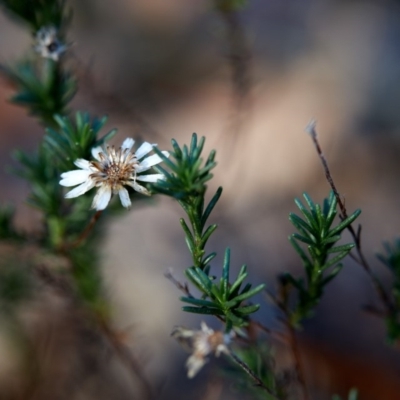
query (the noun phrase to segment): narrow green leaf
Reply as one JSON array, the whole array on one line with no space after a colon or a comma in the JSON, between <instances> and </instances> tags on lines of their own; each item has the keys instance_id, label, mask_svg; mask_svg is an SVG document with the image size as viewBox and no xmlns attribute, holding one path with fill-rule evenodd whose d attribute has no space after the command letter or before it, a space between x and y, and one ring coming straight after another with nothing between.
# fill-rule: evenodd
<instances>
[{"instance_id":1,"label":"narrow green leaf","mask_svg":"<svg viewBox=\"0 0 400 400\"><path fill-rule=\"evenodd\" d=\"M290 273L285 273L284 276L288 283L290 283L290 284L301 292L304 292L304 284L303 279L299 278L297 281Z\"/></svg>"},{"instance_id":2,"label":"narrow green leaf","mask_svg":"<svg viewBox=\"0 0 400 400\"><path fill-rule=\"evenodd\" d=\"M229 289L229 280L230 260L230 248L228 247L225 252L223 267L222 278L222 297L224 301L226 301L228 297Z\"/></svg>"},{"instance_id":3,"label":"narrow green leaf","mask_svg":"<svg viewBox=\"0 0 400 400\"><path fill-rule=\"evenodd\" d=\"M241 318L237 316L232 312L231 311L227 311L225 314L227 319L230 319L228 320L232 321L233 325L240 327L247 323Z\"/></svg>"},{"instance_id":4,"label":"narrow green leaf","mask_svg":"<svg viewBox=\"0 0 400 400\"><path fill-rule=\"evenodd\" d=\"M117 129L113 129L107 133L96 142L96 146L104 144L108 142L116 135L117 131Z\"/></svg>"},{"instance_id":5,"label":"narrow green leaf","mask_svg":"<svg viewBox=\"0 0 400 400\"><path fill-rule=\"evenodd\" d=\"M337 226L330 231L330 235L332 236L338 234L345 229L361 214L361 210L359 209L358 208L355 212Z\"/></svg>"},{"instance_id":6,"label":"narrow green leaf","mask_svg":"<svg viewBox=\"0 0 400 400\"><path fill-rule=\"evenodd\" d=\"M195 245L193 236L189 228L186 223L186 222L182 217L180 220L180 223L185 233L185 239L188 246L189 250L191 254L194 254L196 246Z\"/></svg>"},{"instance_id":7,"label":"narrow green leaf","mask_svg":"<svg viewBox=\"0 0 400 400\"><path fill-rule=\"evenodd\" d=\"M233 299L231 300L226 302L221 305L222 308L225 309L230 309L236 307L242 301L234 299Z\"/></svg>"},{"instance_id":8,"label":"narrow green leaf","mask_svg":"<svg viewBox=\"0 0 400 400\"><path fill-rule=\"evenodd\" d=\"M210 265L206 265L203 269L203 270L206 275L210 275Z\"/></svg>"},{"instance_id":9,"label":"narrow green leaf","mask_svg":"<svg viewBox=\"0 0 400 400\"><path fill-rule=\"evenodd\" d=\"M206 161L205 165L208 166L211 164L213 164L214 167L216 164L215 160L216 152L215 150L211 150L211 151Z\"/></svg>"},{"instance_id":10,"label":"narrow green leaf","mask_svg":"<svg viewBox=\"0 0 400 400\"><path fill-rule=\"evenodd\" d=\"M305 268L308 275L312 269L312 266L313 264L304 251L298 244L295 239L291 236L290 235L288 239L296 251L299 255L303 262Z\"/></svg>"},{"instance_id":11,"label":"narrow green leaf","mask_svg":"<svg viewBox=\"0 0 400 400\"><path fill-rule=\"evenodd\" d=\"M207 242L209 238L212 234L217 228L218 227L217 224L212 224L214 225L209 226L206 231L203 235L201 241L201 245L203 248Z\"/></svg>"},{"instance_id":12,"label":"narrow green leaf","mask_svg":"<svg viewBox=\"0 0 400 400\"><path fill-rule=\"evenodd\" d=\"M317 218L319 228L322 229L324 226L324 221L325 223L322 212L321 207L319 204L315 204L315 211Z\"/></svg>"},{"instance_id":13,"label":"narrow green leaf","mask_svg":"<svg viewBox=\"0 0 400 400\"><path fill-rule=\"evenodd\" d=\"M330 273L329 275L322 280L322 286L324 286L337 276L339 272L340 272L343 267L343 264L338 264Z\"/></svg>"},{"instance_id":14,"label":"narrow green leaf","mask_svg":"<svg viewBox=\"0 0 400 400\"><path fill-rule=\"evenodd\" d=\"M218 287L217 287L214 283L211 288L211 291L215 299L221 304L223 304L224 301L222 293L220 292Z\"/></svg>"},{"instance_id":15,"label":"narrow green leaf","mask_svg":"<svg viewBox=\"0 0 400 400\"><path fill-rule=\"evenodd\" d=\"M189 153L192 158L194 155L194 153L197 148L197 135L198 134L194 133L192 135L190 147L190 151ZM196 158L195 156L194 158Z\"/></svg>"},{"instance_id":16,"label":"narrow green leaf","mask_svg":"<svg viewBox=\"0 0 400 400\"><path fill-rule=\"evenodd\" d=\"M153 149L154 151L163 161L171 170L178 174L179 172L179 167L175 164L159 150L157 146L154 146Z\"/></svg>"},{"instance_id":17,"label":"narrow green leaf","mask_svg":"<svg viewBox=\"0 0 400 400\"><path fill-rule=\"evenodd\" d=\"M329 244L336 243L339 239L340 241L341 236L339 235L335 235L331 236L331 232L329 232L329 236L323 240L323 243L325 246Z\"/></svg>"},{"instance_id":18,"label":"narrow green leaf","mask_svg":"<svg viewBox=\"0 0 400 400\"><path fill-rule=\"evenodd\" d=\"M314 236L310 234L310 236L309 238L301 235L297 233L294 233L293 235L292 233L292 237L304 243L308 244L312 246L314 246L318 243L317 242Z\"/></svg>"},{"instance_id":19,"label":"narrow green leaf","mask_svg":"<svg viewBox=\"0 0 400 400\"><path fill-rule=\"evenodd\" d=\"M216 162L210 162L210 163L205 165L204 167L199 170L199 176L202 177L205 175L218 164L214 163ZM198 162L201 163L201 160Z\"/></svg>"},{"instance_id":20,"label":"narrow green leaf","mask_svg":"<svg viewBox=\"0 0 400 400\"><path fill-rule=\"evenodd\" d=\"M191 206L184 201L179 201L179 203L186 213L188 215L190 215L192 211L191 210Z\"/></svg>"},{"instance_id":21,"label":"narrow green leaf","mask_svg":"<svg viewBox=\"0 0 400 400\"><path fill-rule=\"evenodd\" d=\"M223 190L222 187L219 187L207 206L205 211L201 218L202 226L204 226L208 218L218 201L221 195Z\"/></svg>"},{"instance_id":22,"label":"narrow green leaf","mask_svg":"<svg viewBox=\"0 0 400 400\"><path fill-rule=\"evenodd\" d=\"M184 145L182 149L182 161L185 165L187 163L189 156L189 151L187 145Z\"/></svg>"},{"instance_id":23,"label":"narrow green leaf","mask_svg":"<svg viewBox=\"0 0 400 400\"><path fill-rule=\"evenodd\" d=\"M211 253L207 256L206 256L202 262L203 265L207 265L208 264L216 257L217 253L213 252L214 253Z\"/></svg>"},{"instance_id":24,"label":"narrow green leaf","mask_svg":"<svg viewBox=\"0 0 400 400\"><path fill-rule=\"evenodd\" d=\"M215 286L212 282L213 279L216 279L207 275L202 269L198 267L194 267L195 270L199 278L208 289L211 293L212 292L212 288Z\"/></svg>"},{"instance_id":25,"label":"narrow green leaf","mask_svg":"<svg viewBox=\"0 0 400 400\"><path fill-rule=\"evenodd\" d=\"M316 207L317 205L313 201L309 195L305 192L303 194L304 199L306 200L307 204L308 205L312 215L313 215L314 218L318 219L318 213Z\"/></svg>"},{"instance_id":26,"label":"narrow green leaf","mask_svg":"<svg viewBox=\"0 0 400 400\"><path fill-rule=\"evenodd\" d=\"M163 174L167 179L171 179L172 175L165 169L159 165L155 165L157 166L152 167L158 171L156 172L159 172ZM167 184L169 183L163 180L159 180L157 183L157 185Z\"/></svg>"},{"instance_id":27,"label":"narrow green leaf","mask_svg":"<svg viewBox=\"0 0 400 400\"><path fill-rule=\"evenodd\" d=\"M221 310L217 309L213 309L204 307L197 307L185 306L181 308L183 311L197 314L210 315L224 315L224 314Z\"/></svg>"},{"instance_id":28,"label":"narrow green leaf","mask_svg":"<svg viewBox=\"0 0 400 400\"><path fill-rule=\"evenodd\" d=\"M260 306L260 304L255 304L253 305L245 306L243 307L239 307L234 309L234 312L237 313L244 315L247 315L255 312L259 310Z\"/></svg>"},{"instance_id":29,"label":"narrow green leaf","mask_svg":"<svg viewBox=\"0 0 400 400\"><path fill-rule=\"evenodd\" d=\"M314 232L317 231L318 231L318 226L314 217L311 213L307 210L299 199L295 198L295 203L302 213L306 219L308 223L312 228Z\"/></svg>"},{"instance_id":30,"label":"narrow green leaf","mask_svg":"<svg viewBox=\"0 0 400 400\"><path fill-rule=\"evenodd\" d=\"M326 219L327 223L326 225L329 229L337 213L336 209L337 207L337 201L333 191L330 191L329 200L328 199L329 206L329 210L326 216Z\"/></svg>"},{"instance_id":31,"label":"narrow green leaf","mask_svg":"<svg viewBox=\"0 0 400 400\"><path fill-rule=\"evenodd\" d=\"M348 250L340 253L332 259L331 259L324 265L324 269L326 269L336 264L345 257L347 256L350 250Z\"/></svg>"},{"instance_id":32,"label":"narrow green leaf","mask_svg":"<svg viewBox=\"0 0 400 400\"><path fill-rule=\"evenodd\" d=\"M210 297L212 296L211 289L212 284L211 283L208 279L208 283L201 279L198 274L194 267L191 267L185 270L185 274L192 283L201 291L206 294Z\"/></svg>"},{"instance_id":33,"label":"narrow green leaf","mask_svg":"<svg viewBox=\"0 0 400 400\"><path fill-rule=\"evenodd\" d=\"M355 247L355 244L351 243L352 244L347 244L331 248L326 252L329 253L334 253L343 251L347 251L348 252Z\"/></svg>"},{"instance_id":34,"label":"narrow green leaf","mask_svg":"<svg viewBox=\"0 0 400 400\"><path fill-rule=\"evenodd\" d=\"M236 280L231 286L229 290L229 297L236 295L240 289L241 284L247 276L248 275L246 271L247 271L247 266L245 265L243 265Z\"/></svg>"},{"instance_id":35,"label":"narrow green leaf","mask_svg":"<svg viewBox=\"0 0 400 400\"><path fill-rule=\"evenodd\" d=\"M182 151L178 143L175 139L172 139L171 142L174 152L175 158L177 159L181 159L182 155Z\"/></svg>"},{"instance_id":36,"label":"narrow green leaf","mask_svg":"<svg viewBox=\"0 0 400 400\"><path fill-rule=\"evenodd\" d=\"M323 248L321 251L321 249L320 249L314 246L308 246L308 250L311 256L314 261L314 263L316 262L320 264L325 262L327 255L326 253ZM323 250L324 252L322 253Z\"/></svg>"},{"instance_id":37,"label":"narrow green leaf","mask_svg":"<svg viewBox=\"0 0 400 400\"><path fill-rule=\"evenodd\" d=\"M199 143L192 156L194 160L196 160L200 158L201 153L202 153L205 141L205 137L201 137Z\"/></svg>"},{"instance_id":38,"label":"narrow green leaf","mask_svg":"<svg viewBox=\"0 0 400 400\"><path fill-rule=\"evenodd\" d=\"M265 284L261 284L251 290L248 291L239 295L234 298L235 301L242 301L247 299L264 290L265 286Z\"/></svg>"},{"instance_id":39,"label":"narrow green leaf","mask_svg":"<svg viewBox=\"0 0 400 400\"><path fill-rule=\"evenodd\" d=\"M184 302L192 304L198 306L208 307L215 308L219 308L217 304L213 302L201 299L199 299L188 297L182 296L184 297L180 297L180 300Z\"/></svg>"},{"instance_id":40,"label":"narrow green leaf","mask_svg":"<svg viewBox=\"0 0 400 400\"><path fill-rule=\"evenodd\" d=\"M307 235L309 233L315 232L314 231L309 224L308 224L302 219L300 217L293 213L290 213L289 215L289 219L292 223L303 235Z\"/></svg>"}]
</instances>

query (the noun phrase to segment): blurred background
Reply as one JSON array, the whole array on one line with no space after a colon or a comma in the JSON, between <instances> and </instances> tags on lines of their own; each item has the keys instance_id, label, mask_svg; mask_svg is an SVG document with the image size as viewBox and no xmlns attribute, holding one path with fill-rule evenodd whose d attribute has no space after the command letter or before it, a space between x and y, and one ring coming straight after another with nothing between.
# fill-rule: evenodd
<instances>
[{"instance_id":1,"label":"blurred background","mask_svg":"<svg viewBox=\"0 0 400 400\"><path fill-rule=\"evenodd\" d=\"M79 91L72 108L109 116L108 128L118 127L117 145L127 136L158 143L160 148L168 150L171 137L187 144L193 131L207 138L206 149L216 148L218 165L209 190L224 186L224 193L213 217L220 226L209 246L220 254L230 245L234 270L247 263L253 283L266 282L270 290L275 291L276 276L283 271L302 274L300 261L286 238L293 231L287 215L296 209L293 199L306 191L318 202L330 192L320 162L304 127L315 117L320 140L340 193L344 196L349 212L361 207L362 238L364 250L378 276L390 286L390 275L375 258L383 240L391 240L400 234L400 161L400 1L305 0L300 1L250 0L233 21L214 9L210 0L166 0L70 1L74 17L68 35L73 55L68 62L79 72ZM211 361L192 382L187 379L184 364L187 355L169 335L175 324L197 329L204 318L183 314L178 291L163 275L170 267L183 282L182 270L191 263L178 220L184 213L171 200L162 198L151 204L137 206L117 218L107 230L102 263L109 298L115 309L115 325L123 332L160 399L237 399L242 397L219 378L215 366L224 360ZM330 398L335 392L344 396L351 387L358 387L361 400L398 400L400 391L400 354L385 343L385 328L381 320L361 310L364 305L380 306L366 273L348 258L342 274L329 286L317 312L298 337L313 400ZM29 190L27 184L6 171L15 164L10 154L13 149L35 150L44 130L21 109L6 102L14 90L4 81L0 81L0 202L16 204L19 229L34 231L40 218L24 203ZM41 394L32 394L32 398L50 398L59 374L79 373L80 359L74 351L80 336L74 329L74 316L64 315L62 301L49 301L46 296L26 309L26 321L42 353L49 359L46 372L55 378ZM67 398L130 399L141 398L126 373L119 365L94 365L92 375L81 381ZM0 11L0 62L11 63L32 45L24 27ZM5 340L0 340L0 388L18 385L18 363ZM270 301L260 296L261 308L256 317L268 326L279 327ZM276 355L284 364L291 358L281 348ZM217 321L205 319L212 327L219 328ZM85 345L89 354L92 342L89 336ZM221 255L215 265L221 265Z\"/></svg>"}]
</instances>

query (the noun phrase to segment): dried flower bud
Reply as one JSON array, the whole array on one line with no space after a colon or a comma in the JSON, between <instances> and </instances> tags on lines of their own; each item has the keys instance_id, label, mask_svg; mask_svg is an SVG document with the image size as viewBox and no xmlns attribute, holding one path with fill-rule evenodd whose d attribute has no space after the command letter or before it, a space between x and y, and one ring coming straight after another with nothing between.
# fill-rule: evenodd
<instances>
[{"instance_id":1,"label":"dried flower bud","mask_svg":"<svg viewBox=\"0 0 400 400\"><path fill-rule=\"evenodd\" d=\"M52 26L42 27L36 34L36 40L35 51L45 58L49 58L55 61L58 61L60 57L67 49L67 45L60 41L58 37L58 33L56 28Z\"/></svg>"},{"instance_id":2,"label":"dried flower bud","mask_svg":"<svg viewBox=\"0 0 400 400\"><path fill-rule=\"evenodd\" d=\"M201 330L192 330L181 327L176 327L171 335L183 346L185 350L192 353L186 362L186 366L188 370L188 377L193 378L204 365L208 361L207 356L210 354L214 354L218 357L222 353L229 354L228 345L231 339L231 335L225 334L221 331L215 331L208 327L203 321L201 324Z\"/></svg>"}]
</instances>

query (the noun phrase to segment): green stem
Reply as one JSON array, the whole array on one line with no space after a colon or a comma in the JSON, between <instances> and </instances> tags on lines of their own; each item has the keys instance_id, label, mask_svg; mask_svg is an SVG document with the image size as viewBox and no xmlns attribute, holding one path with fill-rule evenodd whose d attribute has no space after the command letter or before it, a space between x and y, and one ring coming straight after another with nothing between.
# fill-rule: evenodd
<instances>
[{"instance_id":1,"label":"green stem","mask_svg":"<svg viewBox=\"0 0 400 400\"><path fill-rule=\"evenodd\" d=\"M188 216L192 228L194 239L195 248L192 255L194 266L203 269L204 267L202 259L204 254L204 248L205 244L202 243L202 233L201 218L202 216L201 211L198 206L198 198L194 198L189 204L185 204L183 207ZM204 196L203 194L199 196Z\"/></svg>"}]
</instances>

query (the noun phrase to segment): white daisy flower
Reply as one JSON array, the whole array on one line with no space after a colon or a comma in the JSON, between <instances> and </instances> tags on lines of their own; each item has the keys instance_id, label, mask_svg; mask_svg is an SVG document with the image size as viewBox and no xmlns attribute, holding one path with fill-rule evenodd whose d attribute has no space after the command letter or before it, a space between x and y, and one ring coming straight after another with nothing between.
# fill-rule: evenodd
<instances>
[{"instance_id":1,"label":"white daisy flower","mask_svg":"<svg viewBox=\"0 0 400 400\"><path fill-rule=\"evenodd\" d=\"M42 27L36 34L36 44L34 47L35 51L45 58L49 58L55 61L58 61L60 57L67 49L67 45L62 42L58 39L58 33L56 28L52 26Z\"/></svg>"},{"instance_id":2,"label":"white daisy flower","mask_svg":"<svg viewBox=\"0 0 400 400\"><path fill-rule=\"evenodd\" d=\"M79 185L64 196L67 198L72 198L77 197L85 193L94 187L99 187L92 204L92 208L98 210L104 210L107 206L113 194L118 193L122 204L125 208L129 208L131 204L128 191L124 186L130 186L136 191L145 195L151 195L146 188L137 183L137 181L150 182L156 182L165 176L161 174L156 174L138 175L143 172L147 171L153 166L163 161L156 153L145 158L148 153L152 151L155 145L145 142L141 145L135 153L131 152L134 142L133 138L127 138L117 151L114 146L108 146L104 149L100 146L92 149L92 154L96 161L88 161L83 159L79 159L74 162L80 169L67 172L61 175L60 185L68 187ZM168 157L169 153L165 151L161 152Z\"/></svg>"},{"instance_id":3,"label":"white daisy flower","mask_svg":"<svg viewBox=\"0 0 400 400\"><path fill-rule=\"evenodd\" d=\"M204 365L208 361L207 356L213 353L218 357L221 353L229 354L228 344L231 342L231 334L225 334L220 331L215 331L208 327L206 323L201 322L201 330L192 330L181 327L176 327L171 335L178 340L183 347L193 354L187 359L186 366L188 370L188 377L193 378Z\"/></svg>"}]
</instances>

